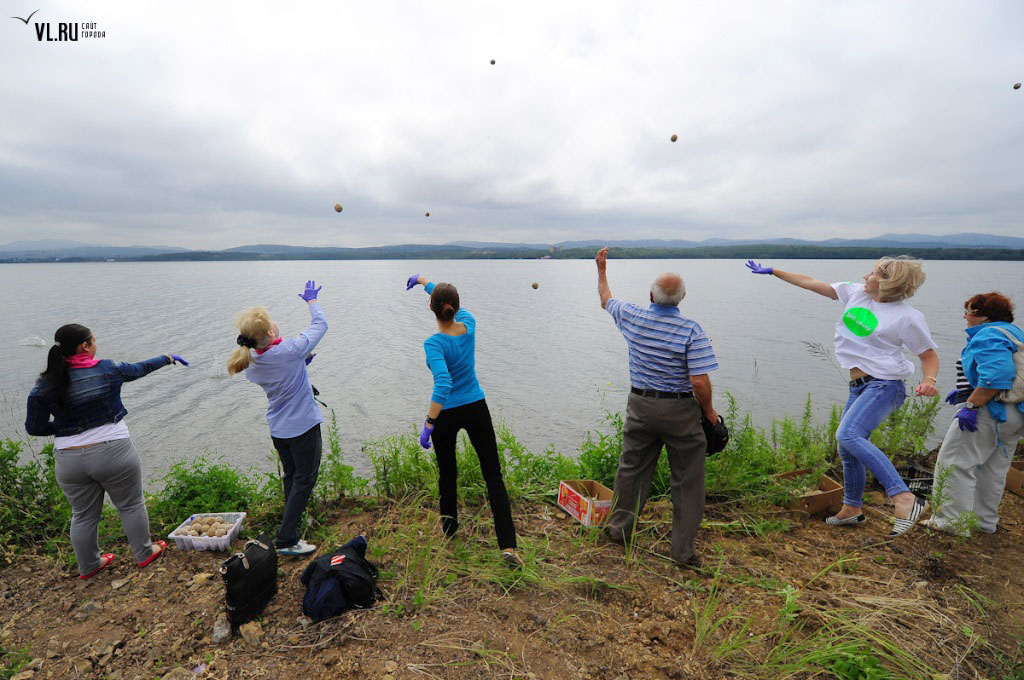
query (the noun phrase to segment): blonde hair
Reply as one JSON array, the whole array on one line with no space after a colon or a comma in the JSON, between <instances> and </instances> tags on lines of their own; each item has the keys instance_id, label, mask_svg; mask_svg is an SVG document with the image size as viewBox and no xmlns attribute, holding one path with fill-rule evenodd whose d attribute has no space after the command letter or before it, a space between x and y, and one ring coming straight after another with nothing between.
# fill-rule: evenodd
<instances>
[{"instance_id":1,"label":"blonde hair","mask_svg":"<svg viewBox=\"0 0 1024 680\"><path fill-rule=\"evenodd\" d=\"M878 260L873 268L880 278L879 285L879 301L886 302L900 301L912 297L918 288L924 283L926 276L922 268L922 261L908 256L899 256L895 257L884 257Z\"/></svg>"},{"instance_id":2,"label":"blonde hair","mask_svg":"<svg viewBox=\"0 0 1024 680\"><path fill-rule=\"evenodd\" d=\"M242 310L236 317L235 326L241 331L238 340L239 346L232 354L227 363L227 368L229 375L234 375L248 368L251 360L251 353L250 346L255 347L265 343L266 337L271 329L271 320L267 308L263 306L257 306Z\"/></svg>"}]
</instances>

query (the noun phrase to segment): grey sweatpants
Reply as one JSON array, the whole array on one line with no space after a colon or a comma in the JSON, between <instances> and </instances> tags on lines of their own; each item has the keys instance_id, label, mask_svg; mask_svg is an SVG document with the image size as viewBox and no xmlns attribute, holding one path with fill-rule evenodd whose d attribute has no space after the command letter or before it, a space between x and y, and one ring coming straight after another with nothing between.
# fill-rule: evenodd
<instances>
[{"instance_id":1,"label":"grey sweatpants","mask_svg":"<svg viewBox=\"0 0 1024 680\"><path fill-rule=\"evenodd\" d=\"M999 520L998 509L1004 490L1006 477L1018 441L1024 434L1024 415L1013 405L1007 405L1007 423L998 423L989 415L987 407L983 406L978 411L978 428L976 432L960 431L957 418L954 418L944 438L937 457L936 474L943 466L952 468L943 490L946 500L933 515L932 523L939 529L946 529L962 513L972 512L978 517L978 530L994 534Z\"/></svg>"},{"instance_id":2,"label":"grey sweatpants","mask_svg":"<svg viewBox=\"0 0 1024 680\"><path fill-rule=\"evenodd\" d=\"M662 447L666 447L671 474L671 495L673 506L671 558L677 562L684 562L696 556L694 542L703 515L705 500L705 478L706 440L700 424L701 410L695 399L658 399L629 393L622 452L616 474L613 507L605 528L614 540L629 541L637 517L646 501Z\"/></svg>"},{"instance_id":3,"label":"grey sweatpants","mask_svg":"<svg viewBox=\"0 0 1024 680\"><path fill-rule=\"evenodd\" d=\"M72 544L81 574L88 574L100 566L100 551L98 543L98 527L102 514L104 491L108 494L113 504L120 514L121 522L137 562L148 559L152 553L148 515L143 494L140 458L130 438L109 441L79 449L59 449L55 451L55 469L57 481L71 505L73 511L70 530Z\"/></svg>"}]
</instances>

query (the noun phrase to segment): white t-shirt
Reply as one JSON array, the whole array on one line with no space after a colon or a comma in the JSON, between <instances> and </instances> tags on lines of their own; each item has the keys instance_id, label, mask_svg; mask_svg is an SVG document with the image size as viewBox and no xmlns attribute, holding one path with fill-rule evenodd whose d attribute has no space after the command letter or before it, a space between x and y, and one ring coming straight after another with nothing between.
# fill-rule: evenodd
<instances>
[{"instance_id":1,"label":"white t-shirt","mask_svg":"<svg viewBox=\"0 0 1024 680\"><path fill-rule=\"evenodd\" d=\"M89 429L75 435L59 437L55 437L54 444L54 449L62 449L99 443L113 440L130 438L130 434L124 419L114 423L109 423Z\"/></svg>"},{"instance_id":2,"label":"white t-shirt","mask_svg":"<svg viewBox=\"0 0 1024 680\"><path fill-rule=\"evenodd\" d=\"M837 360L844 369L857 368L876 378L891 380L900 379L914 373L914 364L903 355L904 347L916 355L938 347L932 339L923 314L904 302L878 302L864 291L864 283L841 282L831 284L846 309L836 325L834 340Z\"/></svg>"}]
</instances>

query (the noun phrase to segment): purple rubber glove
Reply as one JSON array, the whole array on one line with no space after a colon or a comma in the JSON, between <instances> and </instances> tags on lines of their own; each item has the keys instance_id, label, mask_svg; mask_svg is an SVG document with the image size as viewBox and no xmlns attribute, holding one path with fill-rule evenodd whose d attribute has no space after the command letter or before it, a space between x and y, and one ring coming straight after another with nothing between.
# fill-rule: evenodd
<instances>
[{"instance_id":1,"label":"purple rubber glove","mask_svg":"<svg viewBox=\"0 0 1024 680\"><path fill-rule=\"evenodd\" d=\"M408 278L407 283L407 291L411 289L418 284L418 279L420 275L418 274L414 274Z\"/></svg>"},{"instance_id":2,"label":"purple rubber glove","mask_svg":"<svg viewBox=\"0 0 1024 680\"><path fill-rule=\"evenodd\" d=\"M970 409L966 407L962 407L956 414L960 430L963 431L965 430L971 432L977 431L977 409Z\"/></svg>"},{"instance_id":3,"label":"purple rubber glove","mask_svg":"<svg viewBox=\"0 0 1024 680\"><path fill-rule=\"evenodd\" d=\"M316 355L315 353L311 353L305 358L304 362L306 366L308 366Z\"/></svg>"},{"instance_id":4,"label":"purple rubber glove","mask_svg":"<svg viewBox=\"0 0 1024 680\"><path fill-rule=\"evenodd\" d=\"M185 366L189 366L189 362L179 355L175 354L171 354L170 357L172 361L172 364L179 363Z\"/></svg>"},{"instance_id":5,"label":"purple rubber glove","mask_svg":"<svg viewBox=\"0 0 1024 680\"><path fill-rule=\"evenodd\" d=\"M303 293L298 294L300 298L307 302L307 303L318 298L318 294L322 288L322 286L316 287L315 281L309 279L306 283Z\"/></svg>"},{"instance_id":6,"label":"purple rubber glove","mask_svg":"<svg viewBox=\"0 0 1024 680\"><path fill-rule=\"evenodd\" d=\"M762 266L760 263L756 263L752 260L748 260L745 265L752 273L757 274L765 274L769 275L773 274L773 268L771 267Z\"/></svg>"},{"instance_id":7,"label":"purple rubber glove","mask_svg":"<svg viewBox=\"0 0 1024 680\"><path fill-rule=\"evenodd\" d=\"M430 440L434 427L428 423L425 423L419 438L419 442L422 448L427 449L431 448Z\"/></svg>"},{"instance_id":8,"label":"purple rubber glove","mask_svg":"<svg viewBox=\"0 0 1024 680\"><path fill-rule=\"evenodd\" d=\"M945 402L951 405L955 405L957 403L956 398L959 393L958 389L954 389L947 394L945 398Z\"/></svg>"}]
</instances>

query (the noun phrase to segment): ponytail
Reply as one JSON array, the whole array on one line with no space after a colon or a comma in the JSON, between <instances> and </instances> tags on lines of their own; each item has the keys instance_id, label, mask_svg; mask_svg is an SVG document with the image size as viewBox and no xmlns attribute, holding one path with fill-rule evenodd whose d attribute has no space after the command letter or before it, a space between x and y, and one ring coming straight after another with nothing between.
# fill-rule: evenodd
<instances>
[{"instance_id":1,"label":"ponytail","mask_svg":"<svg viewBox=\"0 0 1024 680\"><path fill-rule=\"evenodd\" d=\"M67 359L74 355L81 344L89 342L93 336L90 329L80 324L66 324L58 329L54 335L55 344L50 348L47 357L47 367L39 376L47 383L50 392L59 406L65 408L70 375L68 367Z\"/></svg>"},{"instance_id":2,"label":"ponytail","mask_svg":"<svg viewBox=\"0 0 1024 680\"><path fill-rule=\"evenodd\" d=\"M430 303L430 307L439 321L449 322L454 318L459 309L460 302L458 292L455 286L449 283L440 283L435 285L434 289L431 294Z\"/></svg>"},{"instance_id":3,"label":"ponytail","mask_svg":"<svg viewBox=\"0 0 1024 680\"><path fill-rule=\"evenodd\" d=\"M234 375L247 369L251 361L251 349L259 346L260 340L264 339L270 331L271 322L267 308L262 306L243 309L235 319L235 324L240 332L235 342L240 346L231 355L227 363L227 368L229 375Z\"/></svg>"}]
</instances>

